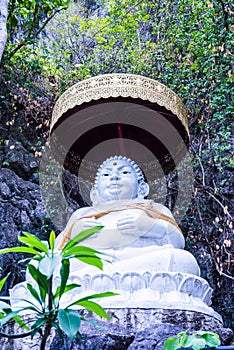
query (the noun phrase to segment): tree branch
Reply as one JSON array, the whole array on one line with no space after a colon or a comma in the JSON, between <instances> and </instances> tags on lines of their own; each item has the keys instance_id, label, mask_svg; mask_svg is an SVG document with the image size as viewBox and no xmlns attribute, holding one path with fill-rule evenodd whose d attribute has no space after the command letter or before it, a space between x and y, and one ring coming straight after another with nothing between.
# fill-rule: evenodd
<instances>
[{"instance_id":1,"label":"tree branch","mask_svg":"<svg viewBox=\"0 0 234 350\"><path fill-rule=\"evenodd\" d=\"M6 25L8 14L8 0L1 0L0 19L0 63L1 61L4 49L6 44L7 38L7 29Z\"/></svg>"},{"instance_id":2,"label":"tree branch","mask_svg":"<svg viewBox=\"0 0 234 350\"><path fill-rule=\"evenodd\" d=\"M210 243L207 238L206 236L206 232L205 230L203 221L201 213L199 207L199 205L197 205L197 209L199 218L201 225L201 227L205 241L209 250L214 263L216 269L220 276L225 276L227 278L234 280L234 277L229 275L228 275L222 271L220 269L217 262L213 251L211 247Z\"/></svg>"},{"instance_id":3,"label":"tree branch","mask_svg":"<svg viewBox=\"0 0 234 350\"><path fill-rule=\"evenodd\" d=\"M56 14L61 11L64 10L65 10L69 7L65 6L67 7L62 7L55 10L54 11L46 20L42 26L40 29L39 27L39 29L34 36L36 36L34 37L38 36L48 23L55 15Z\"/></svg>"},{"instance_id":4,"label":"tree branch","mask_svg":"<svg viewBox=\"0 0 234 350\"><path fill-rule=\"evenodd\" d=\"M45 21L43 24L34 35L34 38L36 38L41 32L52 18L59 12L63 10L67 9L67 7L62 7L55 10L54 11ZM13 56L14 54L24 46L26 46L28 41L32 39L32 37L30 34L26 39L21 41L19 45L9 54L8 59L9 61Z\"/></svg>"},{"instance_id":5,"label":"tree branch","mask_svg":"<svg viewBox=\"0 0 234 350\"><path fill-rule=\"evenodd\" d=\"M18 334L11 334L5 333L0 331L0 336L13 339L23 338L31 335L32 331L26 333Z\"/></svg>"},{"instance_id":6,"label":"tree branch","mask_svg":"<svg viewBox=\"0 0 234 350\"><path fill-rule=\"evenodd\" d=\"M228 20L228 14L225 8L225 2L224 4L223 0L217 0L217 1L221 6L223 14L223 18L224 26L227 33L229 29Z\"/></svg>"},{"instance_id":7,"label":"tree branch","mask_svg":"<svg viewBox=\"0 0 234 350\"><path fill-rule=\"evenodd\" d=\"M90 39L86 45L88 47L91 43L92 41L99 32L100 34L100 32L111 24L115 22L116 22L116 20L112 20L111 22L106 24L99 29L92 35ZM136 5L130 7L125 13L118 18L118 20L120 20L124 18L130 11L134 9L144 1L145 0L141 0L139 1L135 4Z\"/></svg>"},{"instance_id":8,"label":"tree branch","mask_svg":"<svg viewBox=\"0 0 234 350\"><path fill-rule=\"evenodd\" d=\"M221 206L223 210L225 210L225 206L211 193L209 191L205 190L208 194L210 196ZM226 212L226 216L227 214L229 218L232 219L233 219L231 215L228 211L227 209Z\"/></svg>"}]
</instances>

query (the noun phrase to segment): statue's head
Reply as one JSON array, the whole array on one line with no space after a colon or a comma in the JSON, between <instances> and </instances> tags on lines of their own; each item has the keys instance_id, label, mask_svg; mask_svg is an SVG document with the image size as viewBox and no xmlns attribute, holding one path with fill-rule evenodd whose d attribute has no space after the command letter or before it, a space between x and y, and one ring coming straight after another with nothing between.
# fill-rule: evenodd
<instances>
[{"instance_id":1,"label":"statue's head","mask_svg":"<svg viewBox=\"0 0 234 350\"><path fill-rule=\"evenodd\" d=\"M144 198L148 195L149 189L149 185L144 181L144 176L139 166L132 160L128 158L120 156L114 156L104 161L99 168L96 175L94 187L91 193L91 199L94 203L97 197L104 201L122 200L140 198Z\"/></svg>"}]
</instances>

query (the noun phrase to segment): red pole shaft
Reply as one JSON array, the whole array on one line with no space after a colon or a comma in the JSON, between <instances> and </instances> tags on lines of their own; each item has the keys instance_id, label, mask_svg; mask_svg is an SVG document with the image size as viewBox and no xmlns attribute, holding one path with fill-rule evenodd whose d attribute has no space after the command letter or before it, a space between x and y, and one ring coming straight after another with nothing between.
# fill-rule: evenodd
<instances>
[{"instance_id":1,"label":"red pole shaft","mask_svg":"<svg viewBox=\"0 0 234 350\"><path fill-rule=\"evenodd\" d=\"M123 132L122 125L118 123L118 132L119 146L121 155L126 156L127 156L126 151L125 145L124 142Z\"/></svg>"}]
</instances>

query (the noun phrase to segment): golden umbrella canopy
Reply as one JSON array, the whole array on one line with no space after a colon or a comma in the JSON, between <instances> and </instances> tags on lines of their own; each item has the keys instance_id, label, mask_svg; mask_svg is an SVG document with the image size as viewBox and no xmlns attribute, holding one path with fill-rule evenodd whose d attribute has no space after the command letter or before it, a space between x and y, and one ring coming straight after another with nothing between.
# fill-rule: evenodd
<instances>
[{"instance_id":1,"label":"golden umbrella canopy","mask_svg":"<svg viewBox=\"0 0 234 350\"><path fill-rule=\"evenodd\" d=\"M189 141L188 123L186 110L180 98L171 90L161 83L149 78L137 75L117 73L96 76L78 83L66 90L57 101L53 110L51 126L51 147L57 160L59 157L63 167L80 176L92 179L100 163L108 157L119 154L130 158L137 162L142 168L148 179L167 174L177 166L186 154Z\"/></svg>"}]
</instances>

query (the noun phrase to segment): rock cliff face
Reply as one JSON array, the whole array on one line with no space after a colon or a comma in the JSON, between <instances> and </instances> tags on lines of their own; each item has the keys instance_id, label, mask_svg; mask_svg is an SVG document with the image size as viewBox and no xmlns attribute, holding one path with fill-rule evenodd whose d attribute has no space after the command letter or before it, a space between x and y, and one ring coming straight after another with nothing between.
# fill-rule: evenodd
<instances>
[{"instance_id":1,"label":"rock cliff face","mask_svg":"<svg viewBox=\"0 0 234 350\"><path fill-rule=\"evenodd\" d=\"M57 335L50 338L47 344L47 350L68 350L66 349L79 350L138 350L142 349L147 350L164 350L164 343L167 338L176 336L180 332L184 331L188 329L178 324L178 325L167 323L161 324L156 323L137 331L133 331L123 326L102 321L99 321L99 328L89 323L84 323L81 327L82 339L74 339L72 342L64 335L63 340ZM39 338L35 337L33 342L28 336L28 338L13 340L6 340L1 337L0 344L2 350L28 350L32 349L39 350ZM219 328L217 329L212 329L212 332L216 332L220 337L222 345L234 345L234 333L229 329ZM187 334L192 334L194 330L190 329Z\"/></svg>"},{"instance_id":2,"label":"rock cliff face","mask_svg":"<svg viewBox=\"0 0 234 350\"><path fill-rule=\"evenodd\" d=\"M153 323L146 321L142 323L140 318L136 316L136 320L140 322L134 325L126 318L124 323L123 320L112 319L109 321L102 321L98 320L98 327L89 322L82 322L80 332L83 335L81 339L76 338L71 342L64 333L62 340L58 334L52 334L47 343L46 350L67 350L69 349L76 350L138 350L142 349L147 350L164 350L164 343L167 338L171 337L175 337L178 333L187 330L188 334L192 334L196 331L201 329L211 331L219 334L222 345L234 345L234 334L232 330L228 328L216 328L215 324L212 320L201 314L165 310L160 310L164 316L163 323L157 319L157 314ZM33 341L28 337L21 339L10 339L0 338L1 350L28 350L32 349L36 350L40 350L40 336L36 335ZM134 320L134 311L126 309L122 313ZM6 331L16 333L13 324L7 326ZM85 312L85 316L89 319L93 319L91 312ZM153 311L147 311L153 313Z\"/></svg>"},{"instance_id":3,"label":"rock cliff face","mask_svg":"<svg viewBox=\"0 0 234 350\"><path fill-rule=\"evenodd\" d=\"M1 229L0 233L1 241L1 247L13 246L18 244L17 239L18 235L23 231L30 231L40 235L42 227L42 221L45 214L45 210L42 203L40 193L40 189L38 185L30 181L25 180L16 175L14 171L3 167L0 171L0 215ZM11 280L5 288L10 287L17 282L22 279L22 274L20 271L23 267L18 266L17 262L22 256L15 257L7 255L1 256L2 275L4 275L11 270Z\"/></svg>"},{"instance_id":4,"label":"rock cliff face","mask_svg":"<svg viewBox=\"0 0 234 350\"><path fill-rule=\"evenodd\" d=\"M83 340L76 340L72 342L72 350L98 350L102 349L109 350L138 350L142 349L147 350L164 350L164 343L167 338L172 337L186 329L178 323L178 325L174 325L169 323L161 324L153 324L150 326L136 332L132 332L124 327L120 327L116 325L109 326L105 323L101 323L102 328L108 327L108 331L106 335L101 328L98 328L91 325L87 324L82 328ZM215 332L219 333L223 345L231 345L234 339L232 331L229 329L214 329ZM49 350L65 350L69 348L69 340L66 338L64 344L57 335L52 342ZM191 334L192 330L190 330Z\"/></svg>"}]
</instances>

